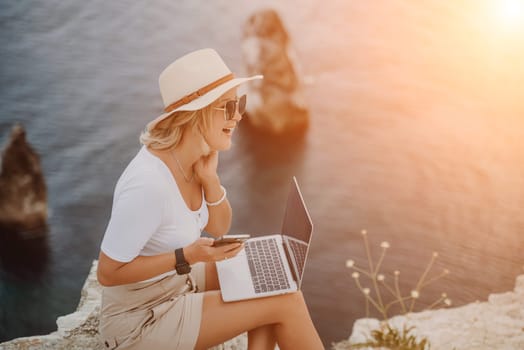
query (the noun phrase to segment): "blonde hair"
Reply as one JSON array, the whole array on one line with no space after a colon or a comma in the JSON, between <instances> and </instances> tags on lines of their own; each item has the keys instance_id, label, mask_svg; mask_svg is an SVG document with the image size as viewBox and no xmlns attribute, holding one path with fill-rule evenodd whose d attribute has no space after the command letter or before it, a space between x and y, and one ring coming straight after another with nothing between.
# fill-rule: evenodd
<instances>
[{"instance_id":1,"label":"blonde hair","mask_svg":"<svg viewBox=\"0 0 524 350\"><path fill-rule=\"evenodd\" d=\"M155 125L150 122L140 136L140 142L144 145L153 149L161 150L175 148L180 142L185 129L197 127L202 134L212 125L213 109L215 102L201 109L193 111L181 111L175 112L170 116Z\"/></svg>"}]
</instances>

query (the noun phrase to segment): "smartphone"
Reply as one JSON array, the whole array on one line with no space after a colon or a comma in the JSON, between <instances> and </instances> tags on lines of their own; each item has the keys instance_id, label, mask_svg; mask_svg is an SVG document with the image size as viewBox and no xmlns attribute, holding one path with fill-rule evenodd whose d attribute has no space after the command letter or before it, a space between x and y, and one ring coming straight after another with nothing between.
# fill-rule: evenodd
<instances>
[{"instance_id":1,"label":"smartphone","mask_svg":"<svg viewBox=\"0 0 524 350\"><path fill-rule=\"evenodd\" d=\"M213 246L215 246L216 247L234 243L241 243L250 238L250 234L240 234L236 235L226 235L221 237L217 239L213 242Z\"/></svg>"}]
</instances>

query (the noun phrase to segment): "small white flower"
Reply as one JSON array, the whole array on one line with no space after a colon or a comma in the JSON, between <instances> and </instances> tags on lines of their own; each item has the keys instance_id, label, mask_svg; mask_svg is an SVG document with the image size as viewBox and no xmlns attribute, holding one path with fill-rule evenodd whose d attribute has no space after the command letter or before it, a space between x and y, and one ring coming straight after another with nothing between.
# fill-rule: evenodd
<instances>
[{"instance_id":1,"label":"small white flower","mask_svg":"<svg viewBox=\"0 0 524 350\"><path fill-rule=\"evenodd\" d=\"M346 267L348 268L352 268L354 265L354 261L352 260L346 260Z\"/></svg>"},{"instance_id":2,"label":"small white flower","mask_svg":"<svg viewBox=\"0 0 524 350\"><path fill-rule=\"evenodd\" d=\"M368 288L363 288L362 292L366 295L369 295L370 293L370 289Z\"/></svg>"},{"instance_id":3,"label":"small white flower","mask_svg":"<svg viewBox=\"0 0 524 350\"><path fill-rule=\"evenodd\" d=\"M362 235L366 235L367 233L367 231L366 230L362 230L361 233Z\"/></svg>"},{"instance_id":4,"label":"small white flower","mask_svg":"<svg viewBox=\"0 0 524 350\"><path fill-rule=\"evenodd\" d=\"M399 270L395 270L394 273L395 276L399 276L400 275L400 271Z\"/></svg>"},{"instance_id":5,"label":"small white flower","mask_svg":"<svg viewBox=\"0 0 524 350\"><path fill-rule=\"evenodd\" d=\"M359 278L359 273L357 272L353 272L352 274L352 278L357 279Z\"/></svg>"},{"instance_id":6,"label":"small white flower","mask_svg":"<svg viewBox=\"0 0 524 350\"><path fill-rule=\"evenodd\" d=\"M452 304L452 303L451 299L447 298L444 300L444 304L447 306L451 306Z\"/></svg>"},{"instance_id":7,"label":"small white flower","mask_svg":"<svg viewBox=\"0 0 524 350\"><path fill-rule=\"evenodd\" d=\"M380 281L384 281L385 277L383 274L378 274L377 276L377 280Z\"/></svg>"},{"instance_id":8,"label":"small white flower","mask_svg":"<svg viewBox=\"0 0 524 350\"><path fill-rule=\"evenodd\" d=\"M381 242L380 246L385 249L390 248L390 246L389 242L385 241Z\"/></svg>"},{"instance_id":9,"label":"small white flower","mask_svg":"<svg viewBox=\"0 0 524 350\"><path fill-rule=\"evenodd\" d=\"M411 293L411 297L415 299L417 299L419 296L420 295L418 291L416 290L412 290Z\"/></svg>"}]
</instances>

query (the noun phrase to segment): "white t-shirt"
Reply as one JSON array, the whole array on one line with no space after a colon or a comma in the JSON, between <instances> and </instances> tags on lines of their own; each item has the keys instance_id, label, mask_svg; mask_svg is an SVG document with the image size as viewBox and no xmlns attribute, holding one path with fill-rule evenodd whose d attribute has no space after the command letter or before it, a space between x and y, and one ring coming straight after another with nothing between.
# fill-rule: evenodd
<instances>
[{"instance_id":1,"label":"white t-shirt","mask_svg":"<svg viewBox=\"0 0 524 350\"><path fill-rule=\"evenodd\" d=\"M166 164L150 152L144 145L135 157L126 168L116 184L114 195L111 217L101 245L101 250L112 259L122 262L128 262L139 256L150 256L173 251L177 248L187 246L200 237L202 231L207 224L209 216L208 210L203 199L200 209L193 211L188 208L170 171Z\"/></svg>"}]
</instances>

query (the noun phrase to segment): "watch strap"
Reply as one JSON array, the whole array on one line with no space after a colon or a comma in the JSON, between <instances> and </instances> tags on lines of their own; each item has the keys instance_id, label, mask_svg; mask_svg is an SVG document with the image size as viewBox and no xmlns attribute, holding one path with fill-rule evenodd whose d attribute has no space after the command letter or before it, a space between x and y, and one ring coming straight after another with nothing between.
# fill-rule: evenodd
<instances>
[{"instance_id":1,"label":"watch strap","mask_svg":"<svg viewBox=\"0 0 524 350\"><path fill-rule=\"evenodd\" d=\"M183 248L179 248L175 249L175 256L176 260L175 269L178 275L179 274L187 274L191 271L191 267L187 261L186 260L183 252Z\"/></svg>"}]
</instances>

